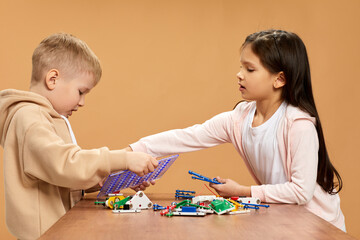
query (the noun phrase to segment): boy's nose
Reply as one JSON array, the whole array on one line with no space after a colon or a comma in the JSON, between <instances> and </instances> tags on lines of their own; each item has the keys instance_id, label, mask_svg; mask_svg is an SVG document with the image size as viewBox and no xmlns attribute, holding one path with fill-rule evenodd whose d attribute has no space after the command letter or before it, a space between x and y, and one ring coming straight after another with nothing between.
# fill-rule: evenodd
<instances>
[{"instance_id":1,"label":"boy's nose","mask_svg":"<svg viewBox=\"0 0 360 240\"><path fill-rule=\"evenodd\" d=\"M85 105L85 97L83 96L82 95L78 104L81 108L82 107Z\"/></svg>"}]
</instances>

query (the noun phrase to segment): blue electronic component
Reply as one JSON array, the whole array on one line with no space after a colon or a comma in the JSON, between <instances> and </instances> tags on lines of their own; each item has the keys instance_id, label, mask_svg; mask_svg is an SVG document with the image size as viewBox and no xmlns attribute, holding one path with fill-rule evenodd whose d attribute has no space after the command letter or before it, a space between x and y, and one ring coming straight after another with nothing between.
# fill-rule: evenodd
<instances>
[{"instance_id":1,"label":"blue electronic component","mask_svg":"<svg viewBox=\"0 0 360 240\"><path fill-rule=\"evenodd\" d=\"M141 177L132 172L128 170L115 173L109 175L106 181L100 191L96 198L106 196L110 193L112 193L131 187L136 186L142 183L142 182L154 180L161 178L162 176L168 169L176 159L177 159L179 155L173 155L173 156L162 159L158 161L158 167L152 172L145 175Z\"/></svg>"},{"instance_id":2,"label":"blue electronic component","mask_svg":"<svg viewBox=\"0 0 360 240\"><path fill-rule=\"evenodd\" d=\"M194 179L205 181L216 184L223 184L219 182L216 179L216 178L211 179L203 176L199 174L192 171L189 171L189 174L194 175L196 175L191 177Z\"/></svg>"},{"instance_id":3,"label":"blue electronic component","mask_svg":"<svg viewBox=\"0 0 360 240\"><path fill-rule=\"evenodd\" d=\"M167 208L160 205L156 204L153 205L153 210L155 211L159 210L163 210Z\"/></svg>"},{"instance_id":4,"label":"blue electronic component","mask_svg":"<svg viewBox=\"0 0 360 240\"><path fill-rule=\"evenodd\" d=\"M194 198L194 195L191 194L195 194L195 191L178 190L177 190L176 189L175 198Z\"/></svg>"},{"instance_id":5,"label":"blue electronic component","mask_svg":"<svg viewBox=\"0 0 360 240\"><path fill-rule=\"evenodd\" d=\"M182 206L181 209L182 212L197 212L197 208L192 206Z\"/></svg>"},{"instance_id":6,"label":"blue electronic component","mask_svg":"<svg viewBox=\"0 0 360 240\"><path fill-rule=\"evenodd\" d=\"M250 207L249 206L255 207L253 208L255 209L260 209L257 207L264 207L268 208L269 206L270 205L262 204L254 204L246 203L242 203L240 204L245 205L246 208L246 205L249 209Z\"/></svg>"}]
</instances>

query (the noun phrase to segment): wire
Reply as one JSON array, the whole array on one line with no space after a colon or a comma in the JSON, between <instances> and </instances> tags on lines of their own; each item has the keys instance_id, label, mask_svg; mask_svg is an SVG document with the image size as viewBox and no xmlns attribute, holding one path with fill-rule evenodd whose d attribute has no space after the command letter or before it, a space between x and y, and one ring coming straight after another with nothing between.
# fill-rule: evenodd
<instances>
[{"instance_id":1,"label":"wire","mask_svg":"<svg viewBox=\"0 0 360 240\"><path fill-rule=\"evenodd\" d=\"M219 195L217 194L216 194L212 191L210 189L206 184L204 184L207 189L212 193L217 196Z\"/></svg>"}]
</instances>

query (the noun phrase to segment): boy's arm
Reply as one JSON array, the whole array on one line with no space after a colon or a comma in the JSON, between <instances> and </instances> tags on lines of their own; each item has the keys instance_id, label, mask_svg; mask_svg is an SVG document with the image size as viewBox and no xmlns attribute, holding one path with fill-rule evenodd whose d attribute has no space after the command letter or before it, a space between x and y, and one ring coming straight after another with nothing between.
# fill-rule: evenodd
<instances>
[{"instance_id":1,"label":"boy's arm","mask_svg":"<svg viewBox=\"0 0 360 240\"><path fill-rule=\"evenodd\" d=\"M142 153L130 153L123 150L110 150L105 147L97 149L87 150L82 150L79 146L72 144L67 144L58 136L50 122L46 120L40 119L37 121L33 121L29 127L24 124L17 124L17 136L21 144L20 161L25 174L24 181L39 179L54 185L71 188L80 189L86 189L94 186L102 179L110 174L111 172L128 169L140 175L143 175L154 169L157 165L157 161L149 155ZM20 116L16 121L22 121Z\"/></svg>"},{"instance_id":2,"label":"boy's arm","mask_svg":"<svg viewBox=\"0 0 360 240\"><path fill-rule=\"evenodd\" d=\"M198 124L184 129L178 129L167 131L146 137L142 138L138 142L131 144L128 150L132 150L136 152L145 152L157 157L177 153L181 153L199 150L215 146L227 142L231 142L231 135L233 131L233 125L232 112L224 112L214 117L202 124Z\"/></svg>"}]
</instances>

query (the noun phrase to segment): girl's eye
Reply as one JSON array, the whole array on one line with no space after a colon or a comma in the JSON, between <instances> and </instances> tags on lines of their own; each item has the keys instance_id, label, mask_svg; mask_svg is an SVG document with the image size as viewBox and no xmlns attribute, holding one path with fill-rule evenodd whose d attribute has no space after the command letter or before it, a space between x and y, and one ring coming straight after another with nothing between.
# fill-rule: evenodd
<instances>
[{"instance_id":1,"label":"girl's eye","mask_svg":"<svg viewBox=\"0 0 360 240\"><path fill-rule=\"evenodd\" d=\"M247 69L248 72L254 72L254 69Z\"/></svg>"},{"instance_id":2,"label":"girl's eye","mask_svg":"<svg viewBox=\"0 0 360 240\"><path fill-rule=\"evenodd\" d=\"M79 95L82 95L83 94L79 89Z\"/></svg>"}]
</instances>

